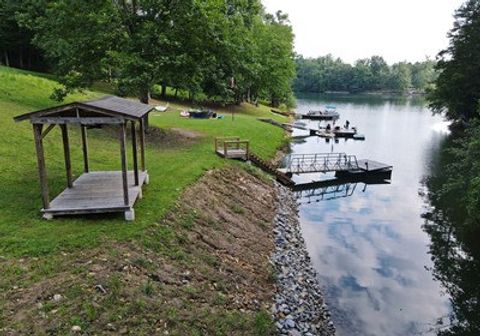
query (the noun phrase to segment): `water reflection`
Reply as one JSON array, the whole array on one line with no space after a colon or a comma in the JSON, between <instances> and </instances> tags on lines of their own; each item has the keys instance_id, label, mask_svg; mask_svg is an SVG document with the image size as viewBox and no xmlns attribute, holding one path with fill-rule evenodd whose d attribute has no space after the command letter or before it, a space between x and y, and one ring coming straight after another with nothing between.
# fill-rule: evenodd
<instances>
[{"instance_id":1,"label":"water reflection","mask_svg":"<svg viewBox=\"0 0 480 336\"><path fill-rule=\"evenodd\" d=\"M340 178L331 179L324 181L315 182L300 184L296 184L293 188L294 195L300 204L309 204L317 202L326 201L353 196L357 192L366 192L368 185L387 184L391 184L390 180L386 180L382 178L374 178L351 179L345 178L338 179Z\"/></svg>"},{"instance_id":2,"label":"water reflection","mask_svg":"<svg viewBox=\"0 0 480 336\"><path fill-rule=\"evenodd\" d=\"M454 145L450 140L444 142L437 152L437 156L432 159L432 170L425 183L428 207L423 215L425 222L423 228L431 237L430 251L434 265L432 269L433 275L443 286L450 298L453 309L447 321L441 321L433 328L438 335L480 335L480 246L478 238L480 234L480 225L467 219L465 215L466 211L461 191L456 193L445 193L443 186L450 181L450 170L455 159L449 155ZM460 177L466 173L458 170L461 166L455 165L455 171Z\"/></svg>"},{"instance_id":3,"label":"water reflection","mask_svg":"<svg viewBox=\"0 0 480 336\"><path fill-rule=\"evenodd\" d=\"M431 270L433 264L428 253L429 237L422 229L423 220L420 215L425 212L423 199L419 194L420 182L428 172L431 152L440 145L446 134L435 129L434 125L442 122L440 117L432 115L421 103L411 100L380 100L369 97L364 99L310 97L298 99L299 109L314 109L333 102L344 119L348 119L367 136L364 142L344 141L325 143L324 139L309 137L291 145L293 153L340 152L356 155L360 159L366 158L392 164L394 168L391 184L381 184L369 186L364 190L362 182L358 184L350 197L335 197L323 202L305 202L300 207L300 217L305 239L313 262L318 272L339 335L433 335L438 320L448 316L451 310L448 297L442 294L440 283L433 280ZM325 176L297 176L297 182L306 183L325 178Z\"/></svg>"}]
</instances>

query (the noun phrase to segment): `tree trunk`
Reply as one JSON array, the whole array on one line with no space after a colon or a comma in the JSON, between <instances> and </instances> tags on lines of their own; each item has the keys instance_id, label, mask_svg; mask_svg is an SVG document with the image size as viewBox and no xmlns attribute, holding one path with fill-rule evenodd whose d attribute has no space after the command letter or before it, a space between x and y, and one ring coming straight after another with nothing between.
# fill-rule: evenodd
<instances>
[{"instance_id":1,"label":"tree trunk","mask_svg":"<svg viewBox=\"0 0 480 336\"><path fill-rule=\"evenodd\" d=\"M150 96L150 90L148 89L144 89L146 90L142 90L139 97L140 102L144 103L145 104L149 104Z\"/></svg>"},{"instance_id":2,"label":"tree trunk","mask_svg":"<svg viewBox=\"0 0 480 336\"><path fill-rule=\"evenodd\" d=\"M24 69L23 54L23 49L21 46L19 49L19 67L22 69Z\"/></svg>"},{"instance_id":3,"label":"tree trunk","mask_svg":"<svg viewBox=\"0 0 480 336\"><path fill-rule=\"evenodd\" d=\"M144 103L145 104L149 104L150 98L150 90L148 89L143 89L140 94L139 98L140 102ZM145 126L145 130L148 134L149 126L149 114L147 114L144 119Z\"/></svg>"},{"instance_id":4,"label":"tree trunk","mask_svg":"<svg viewBox=\"0 0 480 336\"><path fill-rule=\"evenodd\" d=\"M28 48L27 51L27 67L30 71L32 68L32 52L31 48Z\"/></svg>"},{"instance_id":5,"label":"tree trunk","mask_svg":"<svg viewBox=\"0 0 480 336\"><path fill-rule=\"evenodd\" d=\"M161 97L164 98L166 97L167 86L165 82L162 82L161 87Z\"/></svg>"},{"instance_id":6,"label":"tree trunk","mask_svg":"<svg viewBox=\"0 0 480 336\"><path fill-rule=\"evenodd\" d=\"M278 107L279 105L279 101L277 97L276 99L276 97L272 95L271 98L271 106L274 107Z\"/></svg>"},{"instance_id":7,"label":"tree trunk","mask_svg":"<svg viewBox=\"0 0 480 336\"><path fill-rule=\"evenodd\" d=\"M4 51L5 65L8 67L10 67L9 57L8 56L8 52L6 51Z\"/></svg>"},{"instance_id":8,"label":"tree trunk","mask_svg":"<svg viewBox=\"0 0 480 336\"><path fill-rule=\"evenodd\" d=\"M175 89L175 93L174 97L177 98L178 96L178 88Z\"/></svg>"}]
</instances>

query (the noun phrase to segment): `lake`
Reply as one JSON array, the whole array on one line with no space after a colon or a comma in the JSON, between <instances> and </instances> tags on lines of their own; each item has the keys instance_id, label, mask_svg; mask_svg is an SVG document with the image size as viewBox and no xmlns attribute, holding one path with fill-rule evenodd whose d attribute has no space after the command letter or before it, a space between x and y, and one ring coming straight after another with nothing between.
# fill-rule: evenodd
<instances>
[{"instance_id":1,"label":"lake","mask_svg":"<svg viewBox=\"0 0 480 336\"><path fill-rule=\"evenodd\" d=\"M426 212L425 187L424 179L428 177L436 154L448 135L447 125L439 115L433 116L426 106L424 99L420 97L407 98L401 97L300 95L297 99L297 112L301 113L321 109L330 104L335 105L342 118L336 123L342 125L347 120L366 137L365 141L341 140L337 142L316 137L303 137L304 131L295 131L291 149L293 153L312 153L339 152L356 155L358 159L369 159L393 165L391 184L343 183L309 193L299 194L300 219L306 244L324 290L324 294L339 335L435 335L440 321L447 323L447 318L451 310L449 296L444 294L441 285L433 277L430 250L431 238L423 229L425 219L421 216ZM293 176L296 182L309 182L334 178L330 174ZM318 127L318 122L308 121L309 126Z\"/></svg>"}]
</instances>

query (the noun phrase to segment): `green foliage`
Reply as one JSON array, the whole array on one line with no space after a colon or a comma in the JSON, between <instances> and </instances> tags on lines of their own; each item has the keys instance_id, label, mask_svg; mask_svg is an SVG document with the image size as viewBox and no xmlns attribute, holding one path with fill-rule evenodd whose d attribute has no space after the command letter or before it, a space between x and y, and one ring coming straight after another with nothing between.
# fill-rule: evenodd
<instances>
[{"instance_id":1,"label":"green foliage","mask_svg":"<svg viewBox=\"0 0 480 336\"><path fill-rule=\"evenodd\" d=\"M273 321L271 315L267 312L265 311L261 311L256 314L255 319L255 334L258 336L263 336L270 335L274 334L274 326Z\"/></svg>"},{"instance_id":2,"label":"green foliage","mask_svg":"<svg viewBox=\"0 0 480 336\"><path fill-rule=\"evenodd\" d=\"M33 31L28 27L20 24L19 19L16 14L22 9L24 5L23 1L11 0L0 0L0 64L22 68L37 69L45 69L45 65L38 49L32 45Z\"/></svg>"},{"instance_id":3,"label":"green foliage","mask_svg":"<svg viewBox=\"0 0 480 336\"><path fill-rule=\"evenodd\" d=\"M473 118L477 118L479 115L477 107L480 100L480 61L480 2L477 0L468 0L455 12L455 21L453 29L449 32L450 43L448 48L440 52L438 56L439 60L436 68L440 73L435 86L430 95L431 107L437 112L445 112L447 117L452 120L463 120L467 121Z\"/></svg>"},{"instance_id":4,"label":"green foliage","mask_svg":"<svg viewBox=\"0 0 480 336\"><path fill-rule=\"evenodd\" d=\"M448 146L444 153L443 164L441 175L441 185L436 186L440 196L439 200L450 202L454 201L456 209L460 208L464 211L447 214L459 221L464 222L464 227L470 229L474 227L480 230L480 162L480 122L475 122L465 130L461 136L454 139L453 143ZM441 204L445 207L448 204ZM466 238L469 233L465 233Z\"/></svg>"},{"instance_id":5,"label":"green foliage","mask_svg":"<svg viewBox=\"0 0 480 336\"><path fill-rule=\"evenodd\" d=\"M25 43L33 41L45 54L63 85L55 90L53 97L60 100L68 93L76 89L89 87L96 81L108 82L114 86L119 95L136 95L144 102L148 102L150 92L155 85L161 85L163 96L167 87L187 91L190 100L202 95L227 103L268 99L275 105L293 103L291 86L295 71L293 59L293 34L286 15L280 12L275 15L266 15L259 0L191 0L177 1L155 0L121 1L25 0L15 2L4 0L0 4L0 19L3 9L12 15L9 20L30 32ZM4 37L11 39L16 38L13 31L5 30ZM11 8L10 2L18 4Z\"/></svg>"},{"instance_id":6,"label":"green foliage","mask_svg":"<svg viewBox=\"0 0 480 336\"><path fill-rule=\"evenodd\" d=\"M299 92L313 92L320 93L328 91L340 91L356 93L371 91L390 91L402 93L412 89L418 92L423 92L432 85L431 84L436 77L434 69L434 62L427 59L426 61L413 63L401 62L389 66L381 56L374 56L370 58L357 60L353 66L344 62L340 59L329 55L313 59L309 58L297 57L296 61L297 69L297 75L294 85L294 89Z\"/></svg>"},{"instance_id":7,"label":"green foliage","mask_svg":"<svg viewBox=\"0 0 480 336\"><path fill-rule=\"evenodd\" d=\"M147 282L142 285L142 293L149 297L153 296L155 289L153 284L149 278L147 281Z\"/></svg>"}]
</instances>

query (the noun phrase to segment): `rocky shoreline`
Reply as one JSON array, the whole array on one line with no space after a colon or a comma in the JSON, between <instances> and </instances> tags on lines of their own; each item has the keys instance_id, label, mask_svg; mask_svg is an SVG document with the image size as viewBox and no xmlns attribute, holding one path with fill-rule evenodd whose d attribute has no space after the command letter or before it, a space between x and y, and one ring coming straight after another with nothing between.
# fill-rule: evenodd
<instances>
[{"instance_id":1,"label":"rocky shoreline","mask_svg":"<svg viewBox=\"0 0 480 336\"><path fill-rule=\"evenodd\" d=\"M300 335L311 336L315 335L328 336L335 335L335 328L330 319L330 315L324 301L314 268L311 263L301 231L298 216L298 206L291 191L287 188L276 183L275 187L277 195L277 210L274 222L275 251L271 261L276 273L276 292L272 309L273 318L279 335L289 335L293 336Z\"/></svg>"}]
</instances>

